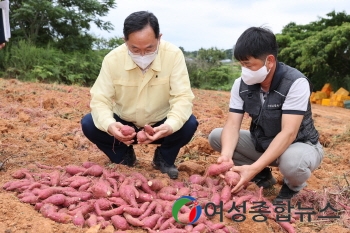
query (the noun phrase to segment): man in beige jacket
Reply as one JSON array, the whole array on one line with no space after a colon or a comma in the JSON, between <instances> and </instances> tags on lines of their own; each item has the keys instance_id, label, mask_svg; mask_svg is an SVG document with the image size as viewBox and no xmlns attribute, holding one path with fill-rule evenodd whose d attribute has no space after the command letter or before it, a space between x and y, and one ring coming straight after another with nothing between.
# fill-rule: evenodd
<instances>
[{"instance_id":1,"label":"man in beige jacket","mask_svg":"<svg viewBox=\"0 0 350 233\"><path fill-rule=\"evenodd\" d=\"M99 76L91 89L91 112L84 117L81 122L84 135L107 155L112 162L132 166L136 163L136 158L132 144L141 143L145 144L152 143L160 145L155 152L152 164L163 173L167 173L171 179L178 178L178 171L174 164L175 160L180 149L189 142L197 129L198 123L192 112L192 101L194 97L191 88L184 56L180 49L172 44L161 39L162 34L159 33L159 26L157 18L151 12L141 11L130 14L125 20L123 32L125 43L116 48L106 55L103 61ZM136 133L146 125L151 125L155 131L154 135L147 134L147 140L143 142L137 142ZM121 132L121 128L125 125L133 127L136 132L129 136L124 136Z\"/></svg>"}]
</instances>

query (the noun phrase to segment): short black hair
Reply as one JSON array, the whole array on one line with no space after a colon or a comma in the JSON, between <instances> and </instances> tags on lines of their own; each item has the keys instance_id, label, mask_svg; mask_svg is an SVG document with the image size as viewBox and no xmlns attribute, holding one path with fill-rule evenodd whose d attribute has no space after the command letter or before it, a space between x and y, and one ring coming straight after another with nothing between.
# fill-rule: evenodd
<instances>
[{"instance_id":1,"label":"short black hair","mask_svg":"<svg viewBox=\"0 0 350 233\"><path fill-rule=\"evenodd\" d=\"M277 60L278 47L277 43L276 38L272 31L266 28L260 27L250 27L242 33L242 34L238 39L234 47L234 56L236 60L241 61L248 60L250 56L256 59L265 60L266 56L270 54L274 55Z\"/></svg>"},{"instance_id":2,"label":"short black hair","mask_svg":"<svg viewBox=\"0 0 350 233\"><path fill-rule=\"evenodd\" d=\"M123 32L125 40L128 40L130 34L134 32L139 31L143 29L148 25L150 25L155 33L155 37L158 38L159 36L159 25L158 20L154 14L150 12L146 11L139 11L131 14L125 19L124 24Z\"/></svg>"}]
</instances>

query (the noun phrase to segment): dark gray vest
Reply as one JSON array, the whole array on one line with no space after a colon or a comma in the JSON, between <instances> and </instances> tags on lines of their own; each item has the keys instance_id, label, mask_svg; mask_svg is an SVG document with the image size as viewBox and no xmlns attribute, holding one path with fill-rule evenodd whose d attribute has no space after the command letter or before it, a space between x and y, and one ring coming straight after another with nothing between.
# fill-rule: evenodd
<instances>
[{"instance_id":1,"label":"dark gray vest","mask_svg":"<svg viewBox=\"0 0 350 233\"><path fill-rule=\"evenodd\" d=\"M260 84L252 85L248 85L241 81L239 96L244 100L243 110L248 113L252 118L250 129L252 139L255 145L255 149L260 152L264 152L274 138L281 130L282 110L282 106L292 84L299 78L306 78L300 71L282 63L277 63L276 70L267 96L263 105L261 104L260 93L261 89ZM311 105L309 100L308 106L303 119L296 138L294 142L304 142L309 141L315 145L318 141L319 135L314 126L312 118ZM293 111L288 113L293 114Z\"/></svg>"}]
</instances>

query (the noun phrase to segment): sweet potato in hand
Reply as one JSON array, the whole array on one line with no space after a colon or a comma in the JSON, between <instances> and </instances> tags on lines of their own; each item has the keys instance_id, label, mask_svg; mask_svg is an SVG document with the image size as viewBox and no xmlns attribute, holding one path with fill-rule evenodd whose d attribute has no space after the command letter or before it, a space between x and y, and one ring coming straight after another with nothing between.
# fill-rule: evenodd
<instances>
[{"instance_id":1,"label":"sweet potato in hand","mask_svg":"<svg viewBox=\"0 0 350 233\"><path fill-rule=\"evenodd\" d=\"M143 131L139 131L137 134L137 141L139 142L143 142L147 140L147 137L144 131L142 130Z\"/></svg>"},{"instance_id":2,"label":"sweet potato in hand","mask_svg":"<svg viewBox=\"0 0 350 233\"><path fill-rule=\"evenodd\" d=\"M121 127L121 133L125 136L129 136L135 132L135 129L133 127L126 125L125 125Z\"/></svg>"},{"instance_id":3,"label":"sweet potato in hand","mask_svg":"<svg viewBox=\"0 0 350 233\"><path fill-rule=\"evenodd\" d=\"M153 128L149 125L145 125L144 127L144 131L150 135L151 136L153 136L155 133Z\"/></svg>"}]
</instances>

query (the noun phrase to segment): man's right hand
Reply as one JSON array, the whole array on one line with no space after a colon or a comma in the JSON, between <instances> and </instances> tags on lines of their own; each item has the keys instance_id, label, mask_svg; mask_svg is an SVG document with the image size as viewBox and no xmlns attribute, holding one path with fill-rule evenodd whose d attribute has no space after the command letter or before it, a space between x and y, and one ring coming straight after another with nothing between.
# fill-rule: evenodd
<instances>
[{"instance_id":1,"label":"man's right hand","mask_svg":"<svg viewBox=\"0 0 350 233\"><path fill-rule=\"evenodd\" d=\"M1 43L3 44L0 44L0 50L5 47L5 43Z\"/></svg>"},{"instance_id":2,"label":"man's right hand","mask_svg":"<svg viewBox=\"0 0 350 233\"><path fill-rule=\"evenodd\" d=\"M233 162L232 157L228 157L228 156L221 155L217 160L217 164L218 162L219 164L223 162L231 162L233 165Z\"/></svg>"},{"instance_id":3,"label":"man's right hand","mask_svg":"<svg viewBox=\"0 0 350 233\"><path fill-rule=\"evenodd\" d=\"M121 129L123 126L124 125L119 122L114 122L108 126L108 132L112 135L118 140L122 142L127 145L129 145L133 143L134 142L133 138L136 136L136 132L132 133L131 135L125 136L122 134Z\"/></svg>"}]
</instances>

